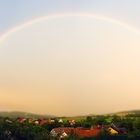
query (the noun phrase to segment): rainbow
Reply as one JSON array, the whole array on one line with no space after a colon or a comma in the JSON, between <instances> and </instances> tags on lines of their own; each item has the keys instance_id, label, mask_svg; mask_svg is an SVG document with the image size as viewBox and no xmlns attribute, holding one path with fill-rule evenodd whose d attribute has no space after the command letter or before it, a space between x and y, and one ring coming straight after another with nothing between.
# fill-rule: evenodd
<instances>
[{"instance_id":1,"label":"rainbow","mask_svg":"<svg viewBox=\"0 0 140 140\"><path fill-rule=\"evenodd\" d=\"M140 33L140 30L132 26L127 23L121 21L113 18L112 17L108 17L101 15L94 14L88 13L67 13L65 14L54 14L47 16L37 17L19 25L16 25L16 26L12 28L0 35L0 43L2 42L8 37L16 32L17 32L27 27L32 25L33 24L45 21L45 20L57 18L61 17L72 16L76 16L74 17L79 16L83 17L94 18L100 20L107 21L105 22L110 22L121 26L131 31L136 33Z\"/></svg>"}]
</instances>

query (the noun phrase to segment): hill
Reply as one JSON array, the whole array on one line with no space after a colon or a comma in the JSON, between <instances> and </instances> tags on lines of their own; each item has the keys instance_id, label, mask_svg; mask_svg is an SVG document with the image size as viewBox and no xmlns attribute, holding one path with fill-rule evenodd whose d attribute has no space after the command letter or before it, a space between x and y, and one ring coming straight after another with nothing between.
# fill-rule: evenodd
<instances>
[{"instance_id":1,"label":"hill","mask_svg":"<svg viewBox=\"0 0 140 140\"><path fill-rule=\"evenodd\" d=\"M108 114L111 115L123 116L130 115L140 115L140 110L127 110L129 111L124 111Z\"/></svg>"},{"instance_id":2,"label":"hill","mask_svg":"<svg viewBox=\"0 0 140 140\"><path fill-rule=\"evenodd\" d=\"M54 118L57 116L49 115L44 115L32 113L25 112L15 111L10 112L4 111L2 112L0 112L0 117L4 117L15 118L19 117L30 118L35 118L33 119L40 118ZM136 115L140 116L140 110L132 110L128 111L123 111L114 113L106 114L101 114L104 115L114 115L121 116L132 115ZM79 120L84 119L88 116L90 116L95 117L99 115L94 115L90 114L90 115L77 116L73 116L69 117L70 116L62 117L62 116L58 118L69 119L74 119L78 120L77 119Z\"/></svg>"},{"instance_id":3,"label":"hill","mask_svg":"<svg viewBox=\"0 0 140 140\"><path fill-rule=\"evenodd\" d=\"M15 118L19 117L30 118L51 118L56 116L50 115L43 115L31 113L25 112L20 112L16 111L10 112L3 111L5 112L0 112L0 117L4 117Z\"/></svg>"}]
</instances>

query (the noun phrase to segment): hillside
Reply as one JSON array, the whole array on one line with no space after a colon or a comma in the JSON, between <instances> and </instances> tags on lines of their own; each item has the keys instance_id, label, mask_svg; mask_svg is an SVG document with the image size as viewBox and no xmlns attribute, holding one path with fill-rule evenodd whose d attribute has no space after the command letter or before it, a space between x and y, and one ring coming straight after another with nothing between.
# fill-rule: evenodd
<instances>
[{"instance_id":1,"label":"hillside","mask_svg":"<svg viewBox=\"0 0 140 140\"><path fill-rule=\"evenodd\" d=\"M30 118L46 118L55 117L52 115L43 115L31 113L25 112L20 112L16 111L12 112L8 112L4 111L6 112L0 112L0 117L4 117L15 118L19 117Z\"/></svg>"},{"instance_id":2,"label":"hillside","mask_svg":"<svg viewBox=\"0 0 140 140\"><path fill-rule=\"evenodd\" d=\"M30 113L26 112L14 111L10 112L5 111L1 112L0 113L0 117L4 117L15 118L19 117L30 118L50 118L55 117L57 116L49 115L45 115ZM106 114L104 115L116 115L120 116L133 115L140 115L140 110L132 110L128 111L123 111L114 113ZM88 116L99 116L97 115L84 115L82 116L77 116L67 117L69 116L63 117L59 117L64 119L66 118L67 119L83 119L87 117Z\"/></svg>"},{"instance_id":3,"label":"hillside","mask_svg":"<svg viewBox=\"0 0 140 140\"><path fill-rule=\"evenodd\" d=\"M140 115L140 110L130 110L126 111L122 111L114 113L108 114L111 115L116 115L120 116L133 115Z\"/></svg>"}]
</instances>

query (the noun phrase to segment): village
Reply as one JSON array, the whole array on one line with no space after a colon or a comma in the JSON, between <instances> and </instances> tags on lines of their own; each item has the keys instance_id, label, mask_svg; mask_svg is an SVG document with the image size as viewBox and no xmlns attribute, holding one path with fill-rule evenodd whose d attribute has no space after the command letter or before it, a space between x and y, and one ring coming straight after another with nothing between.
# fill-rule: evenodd
<instances>
[{"instance_id":1,"label":"village","mask_svg":"<svg viewBox=\"0 0 140 140\"><path fill-rule=\"evenodd\" d=\"M68 140L105 140L103 139L112 140L112 139L119 140L139 140L140 136L140 116L137 114L129 114L124 116L110 115L101 115L93 116L65 117L41 117L37 118L31 117L18 117L14 118L6 117L0 117L0 140L59 140L63 139Z\"/></svg>"},{"instance_id":2,"label":"village","mask_svg":"<svg viewBox=\"0 0 140 140\"><path fill-rule=\"evenodd\" d=\"M99 135L104 132L108 134L109 135L118 135L120 134L127 135L128 131L125 127L118 127L120 126L116 123L110 122L110 124L106 124L106 125L100 122L98 123L100 124L92 124L92 117L88 117L84 120L77 121L73 119L67 119L69 120L58 118L50 119L52 118L47 119L41 118L43 119L39 119L25 118L20 117L19 119L18 117L16 121L20 123L28 123L40 126L50 126L49 130L50 132L50 136L55 137L53 138L57 137L62 138L66 138L70 136L75 136L81 138L95 137ZM83 121L83 126L79 123ZM84 124L88 123L88 126L84 126Z\"/></svg>"}]
</instances>

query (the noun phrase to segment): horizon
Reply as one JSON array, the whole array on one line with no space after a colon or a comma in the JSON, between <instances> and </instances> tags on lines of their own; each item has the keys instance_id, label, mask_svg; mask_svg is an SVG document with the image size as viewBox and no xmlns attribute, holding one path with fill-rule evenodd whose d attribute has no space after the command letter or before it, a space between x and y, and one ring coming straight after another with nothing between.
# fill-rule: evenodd
<instances>
[{"instance_id":1,"label":"horizon","mask_svg":"<svg viewBox=\"0 0 140 140\"><path fill-rule=\"evenodd\" d=\"M5 110L0 111L0 113L9 113L7 114L16 113L22 113L20 114L24 113L22 114L26 113L24 114L30 114L40 116L46 116L59 117L59 118L62 117L62 118L65 117L80 117L84 116L82 117L87 116L101 116L99 115L104 116L108 115L108 116L112 115L116 115L120 113L127 113L136 112L140 112L140 109L135 109L131 110L122 110L115 112L110 112L103 114L92 114L94 113L85 114L77 115L79 114L75 115L69 115L71 116L66 115L62 115L58 116L60 115L57 116L52 114L43 113L45 114L33 112L19 111L21 110L17 111L19 110L15 110L9 111L11 110L7 111L9 110L5 111L7 110L3 111Z\"/></svg>"}]
</instances>

